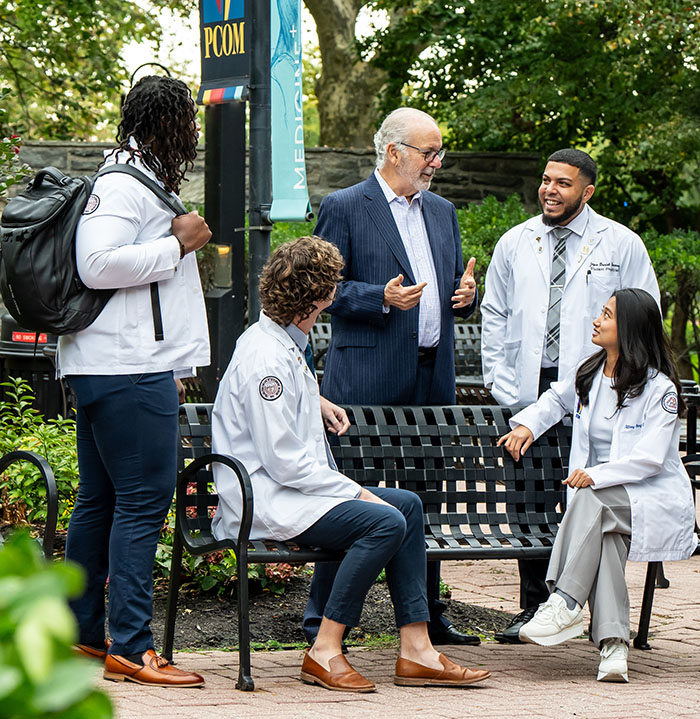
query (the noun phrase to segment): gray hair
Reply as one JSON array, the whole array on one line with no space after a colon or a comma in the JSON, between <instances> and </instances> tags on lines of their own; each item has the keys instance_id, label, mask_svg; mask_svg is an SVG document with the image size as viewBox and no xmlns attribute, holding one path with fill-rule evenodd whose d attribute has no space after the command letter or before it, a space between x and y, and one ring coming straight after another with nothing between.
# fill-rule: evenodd
<instances>
[{"instance_id":1,"label":"gray hair","mask_svg":"<svg viewBox=\"0 0 700 719\"><path fill-rule=\"evenodd\" d=\"M436 124L434 119L426 113L414 108L402 107L394 110L387 116L374 136L374 144L376 155L376 167L381 170L386 163L387 155L386 151L389 144L397 144L408 141L410 132L418 122L428 120L432 123Z\"/></svg>"}]
</instances>

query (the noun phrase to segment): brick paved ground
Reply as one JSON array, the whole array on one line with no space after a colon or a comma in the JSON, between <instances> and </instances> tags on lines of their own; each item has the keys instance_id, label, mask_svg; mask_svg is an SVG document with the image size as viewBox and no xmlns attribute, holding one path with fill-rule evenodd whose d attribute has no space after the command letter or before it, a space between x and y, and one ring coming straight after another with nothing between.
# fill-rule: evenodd
<instances>
[{"instance_id":1,"label":"brick paved ground","mask_svg":"<svg viewBox=\"0 0 700 719\"><path fill-rule=\"evenodd\" d=\"M234 690L237 667L236 654L224 652L180 653L175 658L181 666L202 673L207 679L206 689L174 690L147 688L132 684L117 684L97 679L115 701L117 719L152 719L166 717L196 719L291 719L352 718L407 719L414 716L441 719L523 719L543 717L550 719L698 719L700 715L700 556L690 560L665 565L671 588L656 591L651 631L652 652L630 651L630 684L603 684L595 681L598 654L591 644L582 638L551 649L531 645L503 646L490 641L477 648L449 649L445 652L457 661L472 666L487 666L494 675L481 685L461 690L399 688L391 683L395 653L391 650L351 650L350 658L355 667L378 685L377 693L361 695L336 693L300 683L297 678L302 654L298 651L254 653L252 662L257 691L248 694ZM459 600L515 612L517 591L517 570L515 562L505 561L443 562L443 577ZM630 564L628 570L633 622L637 621L646 565Z\"/></svg>"}]
</instances>

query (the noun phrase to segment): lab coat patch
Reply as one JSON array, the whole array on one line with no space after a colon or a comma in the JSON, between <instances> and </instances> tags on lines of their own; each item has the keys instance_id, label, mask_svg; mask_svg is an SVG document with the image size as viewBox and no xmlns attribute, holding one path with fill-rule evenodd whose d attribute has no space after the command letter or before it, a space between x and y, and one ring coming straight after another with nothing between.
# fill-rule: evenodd
<instances>
[{"instance_id":1,"label":"lab coat patch","mask_svg":"<svg viewBox=\"0 0 700 719\"><path fill-rule=\"evenodd\" d=\"M96 211L99 206L100 202L100 198L95 194L91 194L88 199L82 214L87 215L91 214Z\"/></svg>"},{"instance_id":2,"label":"lab coat patch","mask_svg":"<svg viewBox=\"0 0 700 719\"><path fill-rule=\"evenodd\" d=\"M663 396L661 404L663 409L668 412L672 414L678 414L678 398L676 392L668 392Z\"/></svg>"},{"instance_id":3,"label":"lab coat patch","mask_svg":"<svg viewBox=\"0 0 700 719\"><path fill-rule=\"evenodd\" d=\"M281 396L283 389L281 381L277 378L273 376L267 376L261 380L259 387L259 391L262 398L268 401L272 401L275 400Z\"/></svg>"}]
</instances>

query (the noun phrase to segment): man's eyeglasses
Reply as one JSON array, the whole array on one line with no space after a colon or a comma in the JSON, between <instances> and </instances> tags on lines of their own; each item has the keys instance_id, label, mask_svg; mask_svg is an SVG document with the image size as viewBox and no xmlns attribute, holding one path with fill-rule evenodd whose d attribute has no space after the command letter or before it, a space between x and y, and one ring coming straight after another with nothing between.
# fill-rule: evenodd
<instances>
[{"instance_id":1,"label":"man's eyeglasses","mask_svg":"<svg viewBox=\"0 0 700 719\"><path fill-rule=\"evenodd\" d=\"M435 160L435 158L441 161L445 156L446 152L447 151L443 148L437 151L433 150L425 150L415 146L409 144L404 142L398 143L402 145L416 150L423 155L426 163L429 163Z\"/></svg>"}]
</instances>

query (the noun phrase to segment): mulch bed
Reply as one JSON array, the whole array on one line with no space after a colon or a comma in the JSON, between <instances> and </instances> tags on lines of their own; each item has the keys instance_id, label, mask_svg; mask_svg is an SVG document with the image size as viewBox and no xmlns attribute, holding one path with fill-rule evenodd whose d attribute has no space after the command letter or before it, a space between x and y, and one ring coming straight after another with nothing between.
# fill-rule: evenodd
<instances>
[{"instance_id":1,"label":"mulch bed","mask_svg":"<svg viewBox=\"0 0 700 719\"><path fill-rule=\"evenodd\" d=\"M180 591L175 638L175 648L230 648L237 644L237 613L235 599L208 594ZM305 640L301 627L303 613L308 596L310 579L304 575L293 579L282 596L265 591L251 595L250 606L251 642L265 644L275 641L282 645L303 644ZM360 625L353 630L348 640L350 644L363 642L367 636L396 635L396 630L393 609L385 582L372 587L365 603ZM448 599L446 614L459 630L489 637L506 626L513 615ZM163 635L163 623L165 611L165 591L156 592L152 627L157 646Z\"/></svg>"}]
</instances>

